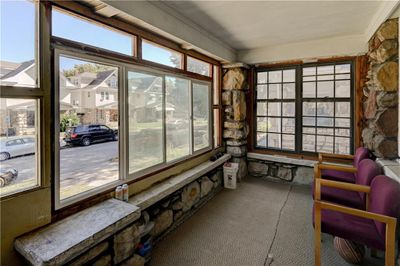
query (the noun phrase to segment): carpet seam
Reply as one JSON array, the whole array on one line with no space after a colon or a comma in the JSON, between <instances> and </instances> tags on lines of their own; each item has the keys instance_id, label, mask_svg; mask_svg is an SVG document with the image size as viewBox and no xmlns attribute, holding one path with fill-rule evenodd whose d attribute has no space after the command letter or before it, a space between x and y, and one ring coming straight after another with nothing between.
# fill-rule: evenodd
<instances>
[{"instance_id":1,"label":"carpet seam","mask_svg":"<svg viewBox=\"0 0 400 266\"><path fill-rule=\"evenodd\" d=\"M283 210L287 203L293 186L291 184L287 193L286 198L280 210L274 232L274 235L270 245L263 265L266 266L269 258L269 255L271 251L277 235L279 225ZM272 264L273 260L273 258L269 261L268 266L269 266Z\"/></svg>"}]
</instances>

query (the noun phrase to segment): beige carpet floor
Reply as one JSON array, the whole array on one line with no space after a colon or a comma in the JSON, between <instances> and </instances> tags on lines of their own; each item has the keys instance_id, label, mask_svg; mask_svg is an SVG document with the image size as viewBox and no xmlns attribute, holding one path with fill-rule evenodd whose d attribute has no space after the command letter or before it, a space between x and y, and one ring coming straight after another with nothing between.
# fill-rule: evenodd
<instances>
[{"instance_id":1,"label":"beige carpet floor","mask_svg":"<svg viewBox=\"0 0 400 266\"><path fill-rule=\"evenodd\" d=\"M168 235L155 246L150 266L254 266L273 265L277 266L296 265L313 265L313 228L311 222L311 216L312 200L310 194L310 188L270 182L251 177L247 177L236 190L229 190L225 189L217 195L185 222ZM323 240L323 265L348 265L334 250L332 244L332 237L324 235ZM367 258L363 265L383 265L384 261L375 259Z\"/></svg>"}]
</instances>

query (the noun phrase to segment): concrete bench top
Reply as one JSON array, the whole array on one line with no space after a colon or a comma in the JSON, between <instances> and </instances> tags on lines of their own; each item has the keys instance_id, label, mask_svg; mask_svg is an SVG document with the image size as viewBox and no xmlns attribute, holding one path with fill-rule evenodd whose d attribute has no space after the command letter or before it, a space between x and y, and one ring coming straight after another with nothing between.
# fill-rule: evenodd
<instances>
[{"instance_id":1,"label":"concrete bench top","mask_svg":"<svg viewBox=\"0 0 400 266\"><path fill-rule=\"evenodd\" d=\"M139 207L143 210L159 201L173 193L177 190L192 182L198 178L204 175L208 172L214 169L228 161L231 157L231 154L226 154L214 161L215 162L208 161L201 164L197 166L174 177L170 178L165 181L150 188L138 194L130 199L129 203Z\"/></svg>"},{"instance_id":2,"label":"concrete bench top","mask_svg":"<svg viewBox=\"0 0 400 266\"><path fill-rule=\"evenodd\" d=\"M57 222L44 227L38 230L18 238L15 241L15 247L28 261L34 265L61 265L67 262L133 222L141 216L140 208L131 204L115 199L110 199Z\"/></svg>"},{"instance_id":3,"label":"concrete bench top","mask_svg":"<svg viewBox=\"0 0 400 266\"><path fill-rule=\"evenodd\" d=\"M303 166L314 167L315 163L317 163L317 161L316 160L312 160L300 159L292 158L280 155L274 155L255 153L250 153L250 152L247 154L247 158L251 159L255 159L269 161L280 163L283 163L297 165Z\"/></svg>"}]
</instances>

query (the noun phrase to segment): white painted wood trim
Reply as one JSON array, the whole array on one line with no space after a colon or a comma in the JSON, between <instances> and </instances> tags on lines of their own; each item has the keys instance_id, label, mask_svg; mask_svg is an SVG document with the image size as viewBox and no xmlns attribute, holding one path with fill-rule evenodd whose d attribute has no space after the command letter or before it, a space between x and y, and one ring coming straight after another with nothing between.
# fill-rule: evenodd
<instances>
[{"instance_id":1,"label":"white painted wood trim","mask_svg":"<svg viewBox=\"0 0 400 266\"><path fill-rule=\"evenodd\" d=\"M400 184L400 162L396 160L392 160L376 159L377 162L383 169L384 174L399 182Z\"/></svg>"},{"instance_id":2,"label":"white painted wood trim","mask_svg":"<svg viewBox=\"0 0 400 266\"><path fill-rule=\"evenodd\" d=\"M365 41L368 42L373 35L383 22L384 22L389 18L399 5L400 1L396 0L397 1L380 1L382 2L381 6L374 16L364 34L365 36Z\"/></svg>"}]
</instances>

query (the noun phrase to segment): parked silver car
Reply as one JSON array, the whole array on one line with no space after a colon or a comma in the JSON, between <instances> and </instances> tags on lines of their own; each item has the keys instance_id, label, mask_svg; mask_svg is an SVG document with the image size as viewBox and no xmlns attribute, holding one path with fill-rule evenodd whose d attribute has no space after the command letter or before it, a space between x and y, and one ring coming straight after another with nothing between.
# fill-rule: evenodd
<instances>
[{"instance_id":1,"label":"parked silver car","mask_svg":"<svg viewBox=\"0 0 400 266\"><path fill-rule=\"evenodd\" d=\"M3 161L13 157L30 154L34 154L36 149L35 137L24 136L20 136L22 137L18 137L2 138L0 140L0 161Z\"/></svg>"}]
</instances>

